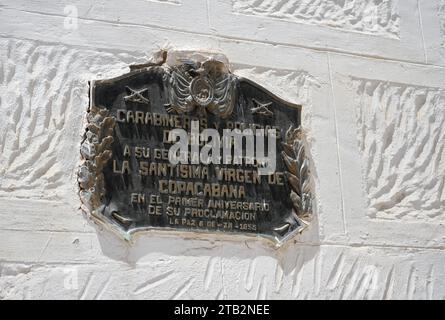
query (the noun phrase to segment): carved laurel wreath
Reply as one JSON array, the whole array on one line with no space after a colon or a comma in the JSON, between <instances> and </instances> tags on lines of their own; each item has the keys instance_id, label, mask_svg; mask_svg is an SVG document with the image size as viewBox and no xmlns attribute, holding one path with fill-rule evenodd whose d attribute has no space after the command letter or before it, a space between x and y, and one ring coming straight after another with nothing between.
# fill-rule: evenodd
<instances>
[{"instance_id":1,"label":"carved laurel wreath","mask_svg":"<svg viewBox=\"0 0 445 320\"><path fill-rule=\"evenodd\" d=\"M111 148L113 141L113 132L116 121L113 117L109 116L109 111L104 108L100 108L93 106L89 110L87 116L87 129L84 135L84 139L81 145L81 149L82 163L79 169L78 176L78 181L80 188L79 194L83 205L87 207L89 212L95 215L95 211L101 207L104 201L105 187L103 169L112 156L112 152Z\"/></svg>"},{"instance_id":2,"label":"carved laurel wreath","mask_svg":"<svg viewBox=\"0 0 445 320\"><path fill-rule=\"evenodd\" d=\"M283 237L296 229L301 229L309 224L312 217L312 205L311 184L309 172L309 162L306 157L301 127L295 129L291 126L287 131L285 135L285 142L281 144L283 145L282 157L287 169L285 173L291 189L290 198L292 202L294 210L285 220L284 224L274 229L276 233Z\"/></svg>"}]
</instances>

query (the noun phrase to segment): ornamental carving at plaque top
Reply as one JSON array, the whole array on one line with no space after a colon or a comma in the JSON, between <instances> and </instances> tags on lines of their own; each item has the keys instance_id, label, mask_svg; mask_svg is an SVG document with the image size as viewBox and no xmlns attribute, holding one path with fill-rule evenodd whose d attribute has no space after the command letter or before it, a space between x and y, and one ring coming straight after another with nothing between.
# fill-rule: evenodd
<instances>
[{"instance_id":1,"label":"ornamental carving at plaque top","mask_svg":"<svg viewBox=\"0 0 445 320\"><path fill-rule=\"evenodd\" d=\"M312 218L312 182L301 123L301 106L284 101L254 82L231 73L225 55L181 51L168 53L163 51L151 63L130 66L131 72L116 78L91 82L90 105L87 112L85 133L80 149L82 161L78 174L79 192L83 210L96 221L111 228L128 239L137 231L158 230L239 236L259 236L274 240L279 244L300 232L309 225ZM274 171L266 175L258 173L259 162L254 159L240 163L199 163L189 158L189 162L172 163L168 151L174 143L170 137L172 130L183 129L190 137L195 123L202 129L213 129L223 137L223 132L250 129L255 133L273 132L277 145L269 143L268 156L276 154ZM245 147L229 146L245 152Z\"/></svg>"}]
</instances>

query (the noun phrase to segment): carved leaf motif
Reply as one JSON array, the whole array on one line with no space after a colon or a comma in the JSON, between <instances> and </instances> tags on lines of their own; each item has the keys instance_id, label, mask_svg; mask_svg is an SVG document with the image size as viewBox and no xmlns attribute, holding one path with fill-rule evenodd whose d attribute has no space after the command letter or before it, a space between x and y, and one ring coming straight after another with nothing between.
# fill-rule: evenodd
<instances>
[{"instance_id":1,"label":"carved leaf motif","mask_svg":"<svg viewBox=\"0 0 445 320\"><path fill-rule=\"evenodd\" d=\"M296 176L288 172L286 172L286 175L291 186L294 191L299 195L301 194L300 189L300 179Z\"/></svg>"},{"instance_id":2,"label":"carved leaf motif","mask_svg":"<svg viewBox=\"0 0 445 320\"><path fill-rule=\"evenodd\" d=\"M115 124L115 119L111 117L106 117L101 123L100 127L101 129L101 133L100 138L102 139L106 137L111 136L113 133L114 128Z\"/></svg>"},{"instance_id":3,"label":"carved leaf motif","mask_svg":"<svg viewBox=\"0 0 445 320\"><path fill-rule=\"evenodd\" d=\"M101 152L110 148L111 148L112 144L114 140L113 136L106 136L98 146L97 148L97 152Z\"/></svg>"},{"instance_id":4,"label":"carved leaf motif","mask_svg":"<svg viewBox=\"0 0 445 320\"><path fill-rule=\"evenodd\" d=\"M301 198L298 194L293 191L291 191L290 197L293 205L294 207L297 212L301 210Z\"/></svg>"},{"instance_id":5,"label":"carved leaf motif","mask_svg":"<svg viewBox=\"0 0 445 320\"><path fill-rule=\"evenodd\" d=\"M308 180L304 181L303 186L303 194L309 194L310 192L310 182L311 181Z\"/></svg>"},{"instance_id":6,"label":"carved leaf motif","mask_svg":"<svg viewBox=\"0 0 445 320\"><path fill-rule=\"evenodd\" d=\"M90 159L94 156L96 152L94 144L90 143L87 139L81 146L81 150L80 151L82 156L86 159Z\"/></svg>"},{"instance_id":7,"label":"carved leaf motif","mask_svg":"<svg viewBox=\"0 0 445 320\"><path fill-rule=\"evenodd\" d=\"M294 151L291 145L286 143L281 143L282 146L284 151L287 155L292 156L294 155Z\"/></svg>"},{"instance_id":8,"label":"carved leaf motif","mask_svg":"<svg viewBox=\"0 0 445 320\"><path fill-rule=\"evenodd\" d=\"M300 170L300 175L302 181L307 175L308 168L308 164L306 160L305 159L302 163Z\"/></svg>"},{"instance_id":9,"label":"carved leaf motif","mask_svg":"<svg viewBox=\"0 0 445 320\"><path fill-rule=\"evenodd\" d=\"M92 105L87 115L87 130L84 136L84 140L81 146L81 154L84 161L79 169L78 176L78 181L80 189L79 195L84 206L92 213L100 207L103 203L103 196L105 192L104 179L102 170L112 156L111 148L113 141L113 131L115 124L115 119L112 117L107 117L109 111Z\"/></svg>"},{"instance_id":10,"label":"carved leaf motif","mask_svg":"<svg viewBox=\"0 0 445 320\"><path fill-rule=\"evenodd\" d=\"M87 125L88 130L97 135L100 131L100 127L97 125L93 123L91 123Z\"/></svg>"},{"instance_id":11,"label":"carved leaf motif","mask_svg":"<svg viewBox=\"0 0 445 320\"><path fill-rule=\"evenodd\" d=\"M305 159L305 155L304 148L303 144L300 144L299 142L298 146L297 157L297 161L301 164L303 163Z\"/></svg>"},{"instance_id":12,"label":"carved leaf motif","mask_svg":"<svg viewBox=\"0 0 445 320\"><path fill-rule=\"evenodd\" d=\"M298 170L297 167L297 161L288 156L286 153L282 152L282 156L287 168L288 168L289 172L293 174L293 175L297 175Z\"/></svg>"},{"instance_id":13,"label":"carved leaf motif","mask_svg":"<svg viewBox=\"0 0 445 320\"><path fill-rule=\"evenodd\" d=\"M311 187L309 172L309 166L308 159L306 158L304 146L301 135L301 128L299 127L295 129L291 127L285 132L285 143L281 143L284 151L281 154L287 170L285 174L291 189L290 197L294 210L286 219L286 223L285 224L274 229L277 234L284 236L288 233L294 230L299 226L303 225L307 225L311 217L312 204Z\"/></svg>"}]
</instances>

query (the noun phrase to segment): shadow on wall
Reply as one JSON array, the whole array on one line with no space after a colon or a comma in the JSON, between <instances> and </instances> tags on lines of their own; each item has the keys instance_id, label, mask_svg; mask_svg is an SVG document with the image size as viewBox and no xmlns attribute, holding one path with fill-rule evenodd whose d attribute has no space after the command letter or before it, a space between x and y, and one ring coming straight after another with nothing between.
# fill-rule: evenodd
<instances>
[{"instance_id":1,"label":"shadow on wall","mask_svg":"<svg viewBox=\"0 0 445 320\"><path fill-rule=\"evenodd\" d=\"M156 231L148 231L134 236L132 242L125 241L117 234L99 226L95 225L101 249L104 255L114 260L124 262L133 267L142 259L146 260L153 256L157 259L161 256L172 257L214 257L231 260L252 260L258 257L269 257L277 261L286 276L295 269L297 257L304 249L304 261L299 261L300 268L317 256L319 249L319 232L318 219L314 218L310 226L300 234L289 240L280 247L276 247L272 241L259 237L251 237L232 235L231 236L212 234L197 235L196 233Z\"/></svg>"}]
</instances>

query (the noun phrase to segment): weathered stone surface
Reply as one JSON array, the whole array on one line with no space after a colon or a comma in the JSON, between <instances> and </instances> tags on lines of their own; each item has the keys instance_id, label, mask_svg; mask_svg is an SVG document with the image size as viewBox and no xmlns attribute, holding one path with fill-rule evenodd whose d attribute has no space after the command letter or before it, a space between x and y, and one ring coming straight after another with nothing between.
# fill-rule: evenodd
<instances>
[{"instance_id":1,"label":"weathered stone surface","mask_svg":"<svg viewBox=\"0 0 445 320\"><path fill-rule=\"evenodd\" d=\"M358 79L354 81L356 96L358 136L364 163L364 175L369 202L369 215L390 219L441 220L445 219L445 146L444 142L445 132L445 91L441 88L421 87L411 85Z\"/></svg>"},{"instance_id":2,"label":"weathered stone surface","mask_svg":"<svg viewBox=\"0 0 445 320\"><path fill-rule=\"evenodd\" d=\"M274 0L270 1L264 0L232 0L232 9L234 13L262 16L302 23L318 24L336 28L373 34L390 37L398 37L400 17L398 13L398 5L396 1L388 0L379 1L367 0L352 1L322 0L301 1L295 0Z\"/></svg>"},{"instance_id":3,"label":"weathered stone surface","mask_svg":"<svg viewBox=\"0 0 445 320\"><path fill-rule=\"evenodd\" d=\"M79 148L79 136L82 131L84 112L88 104L88 83L91 75L108 72L112 65L115 72L131 62L137 61L137 57L121 54L99 54L93 51L81 50L59 46L44 45L26 41L1 39L0 84L0 113L0 130L2 134L0 138L0 171L1 175L0 194L4 196L12 196L25 198L60 200L73 189L72 179L73 169L78 162ZM85 147L82 152L92 152ZM101 66L99 62L110 64Z\"/></svg>"},{"instance_id":4,"label":"weathered stone surface","mask_svg":"<svg viewBox=\"0 0 445 320\"><path fill-rule=\"evenodd\" d=\"M311 246L298 246L298 251L288 252L284 258L277 259L273 252L264 253L260 256L239 254L244 248L234 245L224 248L217 246L208 249L215 253L209 256L198 254L199 248L194 248L195 256L173 256L167 255L149 256L143 261L131 266L112 262L99 266L95 263L58 265L52 264L1 262L0 267L1 272L0 285L0 299L49 299L55 296L59 299L194 299L205 296L209 299L413 299L443 299L443 269L438 265L443 258L443 253L433 252L408 252L379 248L346 248L339 246L322 246L316 249ZM262 250L254 245L249 251ZM227 251L238 253L229 257Z\"/></svg>"}]
</instances>

